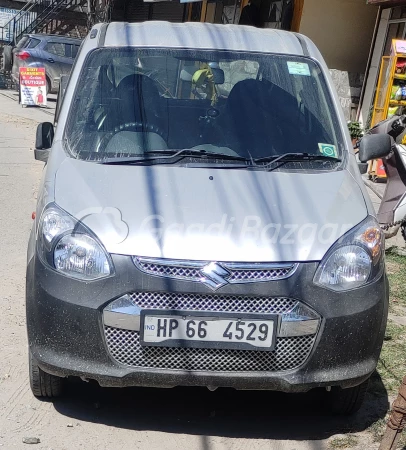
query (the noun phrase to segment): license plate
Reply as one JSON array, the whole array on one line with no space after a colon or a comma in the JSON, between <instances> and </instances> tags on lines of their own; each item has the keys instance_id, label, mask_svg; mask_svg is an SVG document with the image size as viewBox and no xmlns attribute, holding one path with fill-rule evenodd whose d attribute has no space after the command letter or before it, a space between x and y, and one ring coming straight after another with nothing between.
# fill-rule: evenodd
<instances>
[{"instance_id":1,"label":"license plate","mask_svg":"<svg viewBox=\"0 0 406 450\"><path fill-rule=\"evenodd\" d=\"M277 325L277 315L222 313L194 313L179 311L173 311L141 310L140 343L144 346L189 347L270 351L274 349Z\"/></svg>"}]
</instances>

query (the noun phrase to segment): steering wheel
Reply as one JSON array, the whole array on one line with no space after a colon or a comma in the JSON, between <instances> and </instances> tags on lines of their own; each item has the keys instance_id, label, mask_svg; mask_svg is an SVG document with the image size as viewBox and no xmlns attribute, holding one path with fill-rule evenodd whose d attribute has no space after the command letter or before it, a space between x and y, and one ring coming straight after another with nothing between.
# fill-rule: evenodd
<instances>
[{"instance_id":1,"label":"steering wheel","mask_svg":"<svg viewBox=\"0 0 406 450\"><path fill-rule=\"evenodd\" d=\"M108 143L113 137L116 134L122 131L150 132L158 134L167 143L167 136L165 132L157 126L149 124L145 124L140 122L133 122L121 124L115 127L113 131L106 133L101 139L98 145L98 152L103 152Z\"/></svg>"},{"instance_id":2,"label":"steering wheel","mask_svg":"<svg viewBox=\"0 0 406 450\"><path fill-rule=\"evenodd\" d=\"M122 131L126 131L147 132L156 133L166 141L167 141L167 133L156 125L146 123L136 122L129 123L125 123L119 125L114 128L113 136L114 135Z\"/></svg>"}]
</instances>

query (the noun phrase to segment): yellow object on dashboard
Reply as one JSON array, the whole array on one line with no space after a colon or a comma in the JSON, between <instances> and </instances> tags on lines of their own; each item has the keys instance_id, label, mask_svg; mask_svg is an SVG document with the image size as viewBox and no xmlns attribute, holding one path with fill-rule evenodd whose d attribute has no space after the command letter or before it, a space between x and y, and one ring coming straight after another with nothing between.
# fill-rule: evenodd
<instances>
[{"instance_id":1,"label":"yellow object on dashboard","mask_svg":"<svg viewBox=\"0 0 406 450\"><path fill-rule=\"evenodd\" d=\"M197 88L204 88L208 97L211 101L211 106L215 106L217 99L217 93L214 82L214 77L210 67L206 67L195 72L192 78L192 84Z\"/></svg>"},{"instance_id":2,"label":"yellow object on dashboard","mask_svg":"<svg viewBox=\"0 0 406 450\"><path fill-rule=\"evenodd\" d=\"M192 83L199 87L203 84L205 83L206 79L210 80L209 76L210 77L212 77L212 74L210 69L202 69L195 72L192 78Z\"/></svg>"}]
</instances>

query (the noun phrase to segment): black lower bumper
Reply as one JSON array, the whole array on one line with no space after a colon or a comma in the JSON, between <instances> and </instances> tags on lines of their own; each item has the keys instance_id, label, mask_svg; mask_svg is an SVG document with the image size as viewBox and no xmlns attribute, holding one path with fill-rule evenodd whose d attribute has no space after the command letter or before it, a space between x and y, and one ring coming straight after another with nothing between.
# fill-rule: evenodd
<instances>
[{"instance_id":1,"label":"black lower bumper","mask_svg":"<svg viewBox=\"0 0 406 450\"><path fill-rule=\"evenodd\" d=\"M293 279L278 282L226 287L234 295L275 295L299 298L322 316L322 323L313 350L305 363L296 370L277 372L222 372L149 369L125 366L117 362L110 356L104 336L101 310L113 299L146 285L149 289L183 291L190 289L206 289L186 282L177 282L164 286L159 278L147 284L140 278L148 276L137 273L129 258L113 256L116 270L120 275L106 280L87 284L68 279L45 267L35 257L29 264L27 274L27 322L29 346L34 357L43 370L58 376L77 376L98 381L101 386L138 386L155 387L196 386L231 387L238 389L263 389L290 392L304 392L316 387L331 386L351 387L360 384L372 374L376 367L382 344L386 325L388 302L388 287L385 275L373 283L363 288L343 294L337 294L315 286L312 281L317 264L302 264Z\"/></svg>"},{"instance_id":2,"label":"black lower bumper","mask_svg":"<svg viewBox=\"0 0 406 450\"><path fill-rule=\"evenodd\" d=\"M96 380L102 387L127 387L132 386L170 388L178 386L193 386L226 387L242 390L269 390L287 392L306 392L313 388L338 385L344 388L358 385L371 376L376 366L376 360L363 361L354 368L345 367L325 369L318 372L296 371L289 373L284 372L276 373L257 372L253 373L200 372L174 371L168 370L120 368L106 362L96 361L89 362L70 356L62 356L49 351L39 354L34 351L34 356L38 361L39 366L46 372L62 377L71 376L78 376L83 378Z\"/></svg>"}]
</instances>

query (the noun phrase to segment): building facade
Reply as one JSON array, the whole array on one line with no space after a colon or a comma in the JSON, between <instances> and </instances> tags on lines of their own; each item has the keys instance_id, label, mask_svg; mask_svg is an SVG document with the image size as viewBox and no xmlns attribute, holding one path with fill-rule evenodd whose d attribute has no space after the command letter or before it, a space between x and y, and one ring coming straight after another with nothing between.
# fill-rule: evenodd
<instances>
[{"instance_id":1,"label":"building facade","mask_svg":"<svg viewBox=\"0 0 406 450\"><path fill-rule=\"evenodd\" d=\"M62 34L74 37L81 37L87 32L87 4L88 0L37 0L33 1L11 0L0 0L0 43L7 44L14 41L20 34L21 26L26 27L31 23L39 25L35 27L36 32L42 32L50 34ZM33 32L30 28L27 32ZM15 32L18 36L13 36ZM43 16L44 20L40 20Z\"/></svg>"},{"instance_id":2,"label":"building facade","mask_svg":"<svg viewBox=\"0 0 406 450\"><path fill-rule=\"evenodd\" d=\"M366 72L366 77L361 99L361 103L359 111L359 119L365 124L369 123L371 109L373 105L382 59L382 57L390 55L391 44L393 39L406 39L406 0L368 0L369 6L374 7L379 6L375 30L371 42L370 55Z\"/></svg>"},{"instance_id":3,"label":"building facade","mask_svg":"<svg viewBox=\"0 0 406 450\"><path fill-rule=\"evenodd\" d=\"M367 4L365 0L251 0L258 8L260 12L260 27L285 29L302 33L312 39L321 51L331 71L340 99L347 120L355 119L357 114L362 93L375 29L380 8L376 5ZM224 0L211 3L204 1L190 5L193 10L200 10L202 15L192 15L202 21L218 23L238 23L242 8L247 4L249 0ZM292 14L284 14L289 7Z\"/></svg>"},{"instance_id":4,"label":"building facade","mask_svg":"<svg viewBox=\"0 0 406 450\"><path fill-rule=\"evenodd\" d=\"M304 0L304 4L298 31L312 39L320 50L331 72L346 119L351 120L356 119L368 64L370 50L376 24L377 15L379 10L378 6L367 5L365 0L330 0L326 1L314 0Z\"/></svg>"},{"instance_id":5,"label":"building facade","mask_svg":"<svg viewBox=\"0 0 406 450\"><path fill-rule=\"evenodd\" d=\"M374 96L381 58L388 53L392 38L404 38L406 33L406 0L270 0L205 0L182 4L179 0L166 1L124 0L55 0L62 8L36 31L66 34L74 36L83 36L92 22L103 20L138 22L149 20L165 20L173 22L195 21L226 24L232 23L236 24L240 23L241 12L250 2L257 14L256 27L284 29L303 33L312 39L321 51L331 71L347 120L354 119L357 112L361 121L367 122ZM29 8L34 17L49 0L38 0L27 2L16 0L0 0L0 27L14 14L22 8ZM97 15L98 9L106 14ZM92 17L91 11L96 12Z\"/></svg>"}]
</instances>

